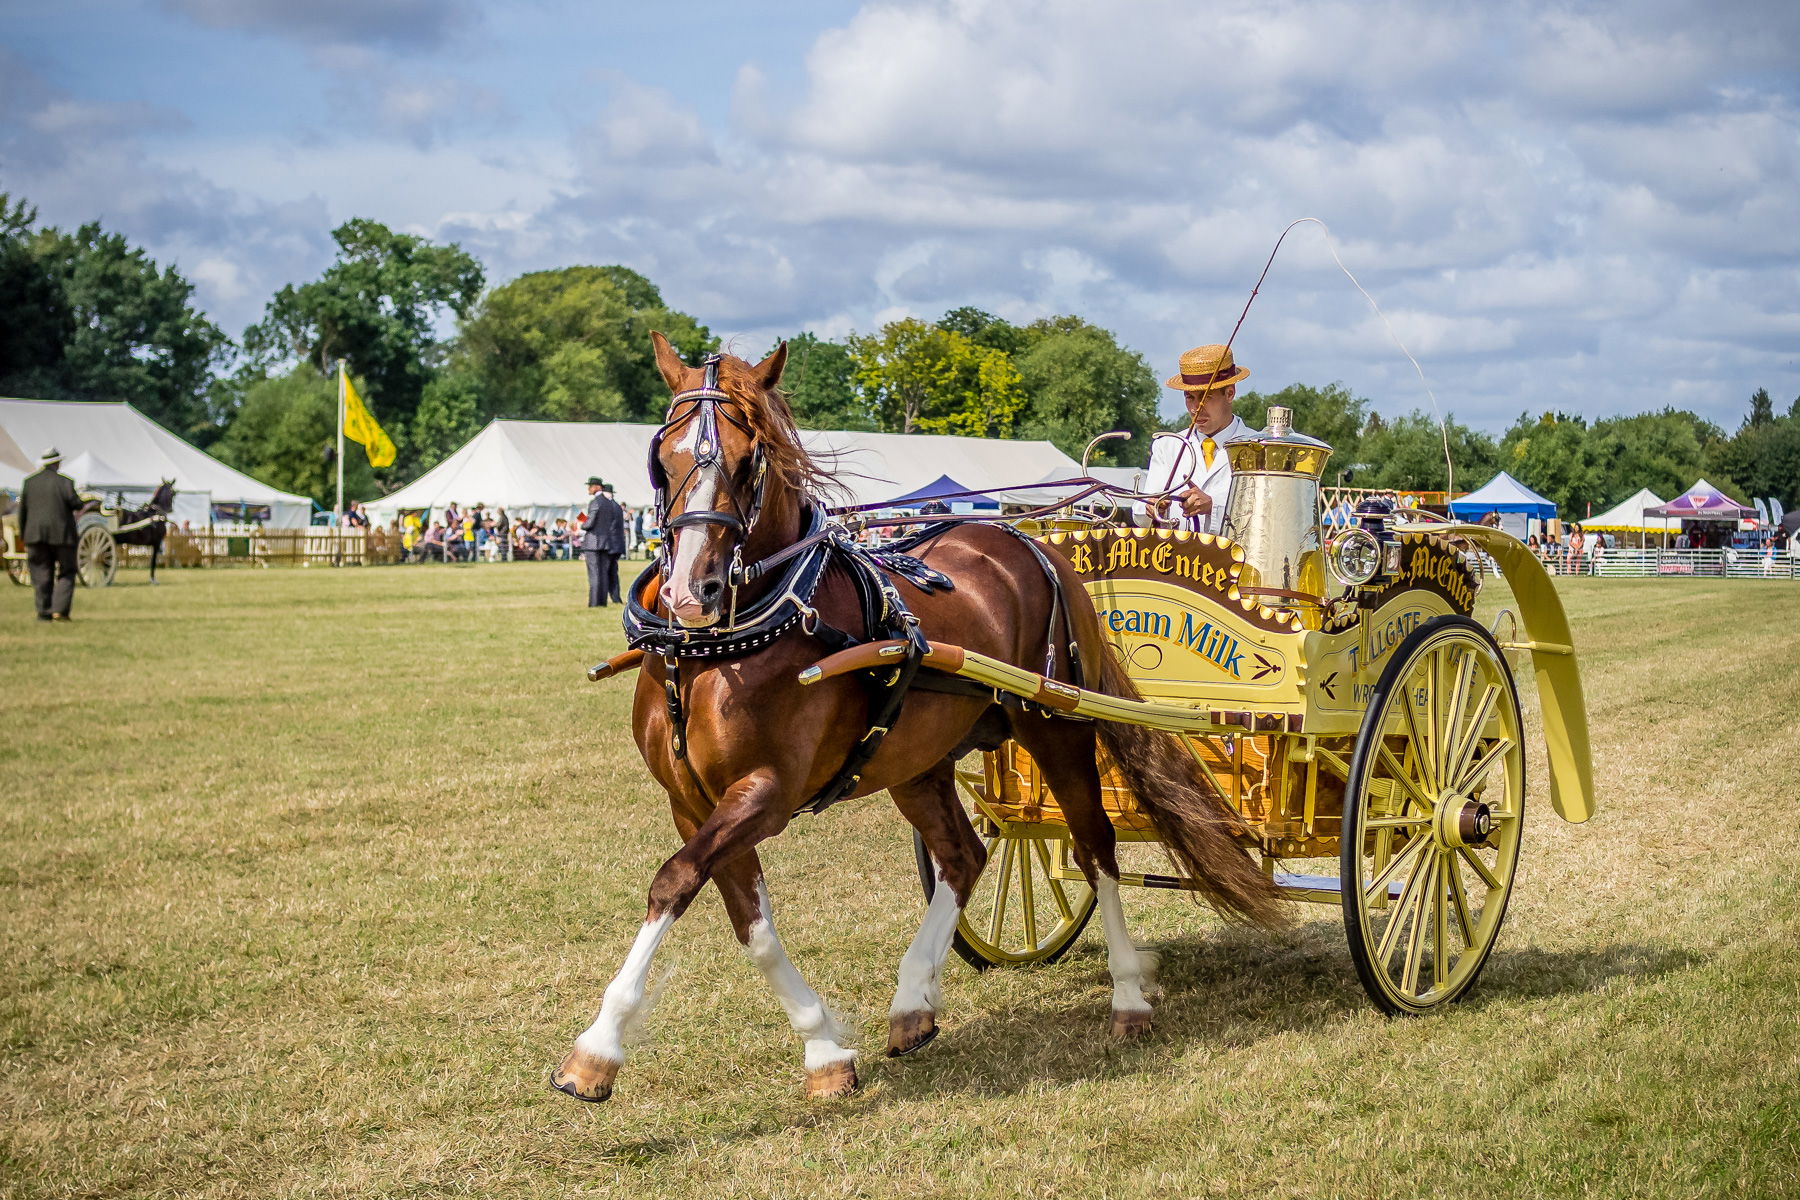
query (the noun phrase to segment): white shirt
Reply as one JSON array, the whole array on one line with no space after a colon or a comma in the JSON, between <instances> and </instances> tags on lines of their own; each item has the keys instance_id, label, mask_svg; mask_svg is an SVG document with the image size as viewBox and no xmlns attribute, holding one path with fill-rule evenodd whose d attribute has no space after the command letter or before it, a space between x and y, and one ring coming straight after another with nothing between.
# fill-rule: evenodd
<instances>
[{"instance_id":1,"label":"white shirt","mask_svg":"<svg viewBox=\"0 0 1800 1200\"><path fill-rule=\"evenodd\" d=\"M1179 497L1172 497L1168 520L1172 520L1176 528L1217 534L1222 526L1232 476L1226 443L1249 437L1251 430L1234 414L1231 422L1217 433L1206 435L1194 426L1183 436L1191 449L1184 449L1183 444L1171 438L1156 438L1141 491L1150 492L1167 492L1173 487L1184 489L1192 483L1213 500L1212 512L1189 518L1181 515ZM1133 511L1138 525L1151 525L1148 507L1144 502L1134 502ZM1206 466L1203 441L1208 435L1214 443L1211 467Z\"/></svg>"}]
</instances>

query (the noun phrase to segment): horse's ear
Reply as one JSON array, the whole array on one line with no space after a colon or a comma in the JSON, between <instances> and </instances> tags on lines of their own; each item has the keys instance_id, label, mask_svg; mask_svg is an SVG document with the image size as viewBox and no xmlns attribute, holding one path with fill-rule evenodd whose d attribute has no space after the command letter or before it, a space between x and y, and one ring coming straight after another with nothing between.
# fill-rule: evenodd
<instances>
[{"instance_id":1,"label":"horse's ear","mask_svg":"<svg viewBox=\"0 0 1800 1200\"><path fill-rule=\"evenodd\" d=\"M666 337L659 331L652 331L651 336L656 364L660 373L672 394L681 391L686 369L686 365Z\"/></svg>"},{"instance_id":2,"label":"horse's ear","mask_svg":"<svg viewBox=\"0 0 1800 1200\"><path fill-rule=\"evenodd\" d=\"M784 369L787 353L787 341L782 341L765 359L754 368L755 377L764 390L772 390L778 385Z\"/></svg>"}]
</instances>

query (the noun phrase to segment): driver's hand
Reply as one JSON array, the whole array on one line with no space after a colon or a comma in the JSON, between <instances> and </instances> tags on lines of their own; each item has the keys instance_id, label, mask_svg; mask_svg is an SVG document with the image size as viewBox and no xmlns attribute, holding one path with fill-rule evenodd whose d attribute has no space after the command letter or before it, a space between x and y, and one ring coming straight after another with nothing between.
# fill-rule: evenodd
<instances>
[{"instance_id":1,"label":"driver's hand","mask_svg":"<svg viewBox=\"0 0 1800 1200\"><path fill-rule=\"evenodd\" d=\"M1212 511L1213 501L1210 495L1194 486L1190 486L1180 496L1184 515L1190 517L1208 514Z\"/></svg>"}]
</instances>

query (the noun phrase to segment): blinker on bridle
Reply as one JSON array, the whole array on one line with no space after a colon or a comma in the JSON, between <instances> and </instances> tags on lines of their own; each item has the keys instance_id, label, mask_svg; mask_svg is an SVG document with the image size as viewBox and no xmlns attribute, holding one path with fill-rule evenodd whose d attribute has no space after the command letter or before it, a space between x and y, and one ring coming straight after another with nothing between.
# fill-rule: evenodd
<instances>
[{"instance_id":1,"label":"blinker on bridle","mask_svg":"<svg viewBox=\"0 0 1800 1200\"><path fill-rule=\"evenodd\" d=\"M705 373L702 385L673 396L665 423L653 437L649 449L649 472L654 488L656 524L666 531L665 556L676 532L684 528L712 524L724 526L736 537L730 583L734 590L742 581L741 556L744 542L763 505L766 477L766 462L763 449L750 425L729 410L733 399L719 387L718 378L721 355L713 353L703 361ZM752 444L752 494L748 506L741 502L723 468L719 428L720 417L749 436ZM721 490L736 513L717 508L686 510L669 520L667 510L670 498L681 494L701 471L713 470L720 474ZM678 485L671 489L659 456L664 439L677 427L693 421L693 463Z\"/></svg>"}]
</instances>

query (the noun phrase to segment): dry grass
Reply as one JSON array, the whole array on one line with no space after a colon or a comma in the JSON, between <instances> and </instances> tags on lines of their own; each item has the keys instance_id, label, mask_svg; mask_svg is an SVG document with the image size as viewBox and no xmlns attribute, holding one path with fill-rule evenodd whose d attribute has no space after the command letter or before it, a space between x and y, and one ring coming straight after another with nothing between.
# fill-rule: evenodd
<instances>
[{"instance_id":1,"label":"dry grass","mask_svg":"<svg viewBox=\"0 0 1800 1200\"><path fill-rule=\"evenodd\" d=\"M71 627L37 625L21 589L0 618L5 707L0 815L0 1193L9 1196L1142 1196L1789 1196L1800 1193L1800 979L1793 823L1800 808L1800 590L1787 583L1567 582L1586 669L1602 798L1593 823L1564 826L1535 791L1522 885L1495 957L1470 1003L1419 1021L1380 1018L1360 995L1332 909L1277 937L1232 931L1167 894L1128 897L1139 940L1163 948L1168 995L1151 1039L1123 1048L1103 1038L1108 991L1097 930L1057 967L977 975L951 960L943 1037L915 1060L879 1059L894 968L921 912L907 831L885 802L861 802L797 824L766 853L783 934L801 970L862 1029L866 1091L845 1103L802 1102L798 1047L765 986L741 958L709 893L670 940L677 973L611 1105L586 1107L549 1092L544 1075L588 1018L641 917L643 890L673 835L625 731L628 687L587 685L581 669L621 646L617 623L581 608L578 564L169 574L155 591L132 571L111 591L81 593Z\"/></svg>"}]
</instances>

